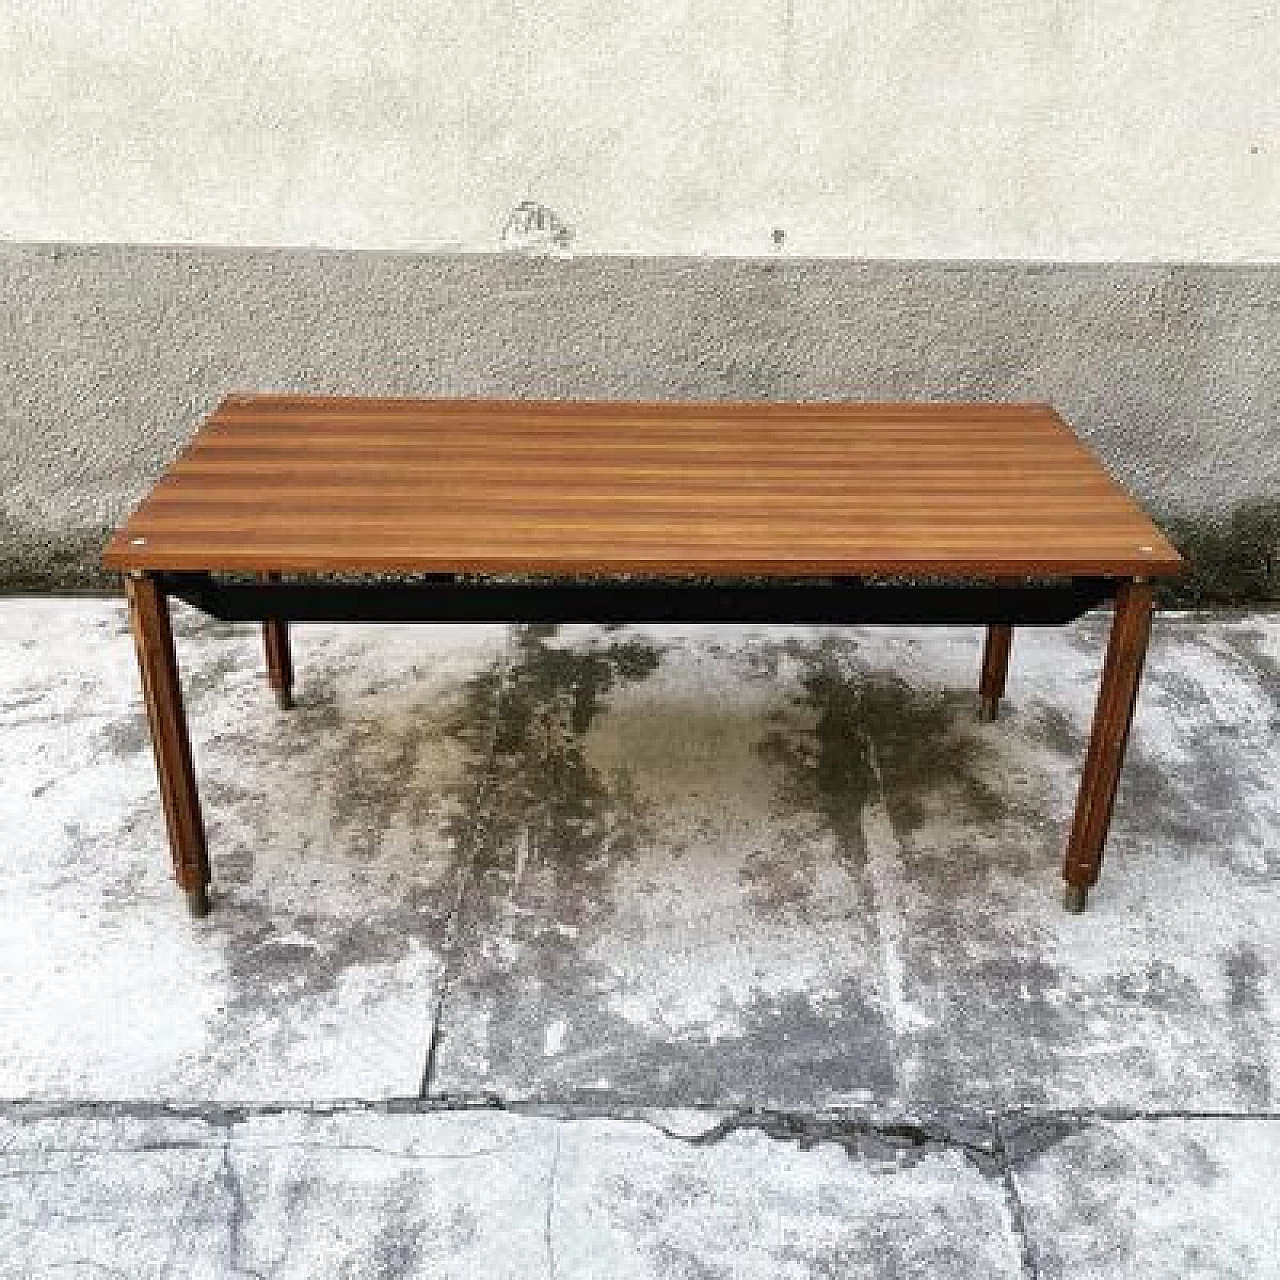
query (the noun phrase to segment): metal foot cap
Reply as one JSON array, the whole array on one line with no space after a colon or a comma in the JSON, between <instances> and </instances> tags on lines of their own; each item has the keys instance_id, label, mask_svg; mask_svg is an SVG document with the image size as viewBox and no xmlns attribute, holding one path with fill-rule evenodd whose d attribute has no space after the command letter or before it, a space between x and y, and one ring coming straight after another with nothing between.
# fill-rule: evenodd
<instances>
[{"instance_id":1,"label":"metal foot cap","mask_svg":"<svg viewBox=\"0 0 1280 1280\"><path fill-rule=\"evenodd\" d=\"M202 918L210 912L210 901L207 885L196 889L187 890L185 894L189 913L193 918Z\"/></svg>"},{"instance_id":2,"label":"metal foot cap","mask_svg":"<svg viewBox=\"0 0 1280 1280\"><path fill-rule=\"evenodd\" d=\"M281 710L289 710L293 709L295 704L291 691L286 689L277 689L275 692L278 705Z\"/></svg>"},{"instance_id":3,"label":"metal foot cap","mask_svg":"<svg viewBox=\"0 0 1280 1280\"><path fill-rule=\"evenodd\" d=\"M1088 890L1087 886L1078 886L1069 883L1065 885L1064 892L1063 904L1066 911L1073 914L1079 914L1084 912L1087 904Z\"/></svg>"},{"instance_id":4,"label":"metal foot cap","mask_svg":"<svg viewBox=\"0 0 1280 1280\"><path fill-rule=\"evenodd\" d=\"M993 722L998 718L999 708L999 698L991 696L981 696L979 706L979 719L983 722Z\"/></svg>"}]
</instances>

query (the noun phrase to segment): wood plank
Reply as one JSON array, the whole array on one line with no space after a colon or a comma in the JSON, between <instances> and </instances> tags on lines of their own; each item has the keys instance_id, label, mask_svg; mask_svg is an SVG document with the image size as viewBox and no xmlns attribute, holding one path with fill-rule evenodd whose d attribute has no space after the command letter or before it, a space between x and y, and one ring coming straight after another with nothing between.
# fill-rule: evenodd
<instances>
[{"instance_id":1,"label":"wood plank","mask_svg":"<svg viewBox=\"0 0 1280 1280\"><path fill-rule=\"evenodd\" d=\"M851 485L887 482L912 483L927 487L963 487L975 491L985 488L985 481L1032 489L1057 482L1079 487L1087 484L1113 495L1116 488L1103 477L1079 467L1047 463L1035 468L999 461L983 465L953 465L942 471L887 465L857 465L762 468L738 465L614 465L583 462L570 467L529 464L516 471L487 464L451 463L447 461L390 463L373 459L345 459L339 469L331 460L300 458L293 462L260 464L254 461L180 461L166 474L184 485L216 476L238 477L248 484L266 475L285 480L295 475L309 484L317 477L336 485L345 484L349 476L360 475L361 481L376 484L410 476L477 483L489 479L551 480L568 484L596 479L611 483L650 479L676 485L686 478L689 484L720 483L746 484L819 483Z\"/></svg>"},{"instance_id":2,"label":"wood plank","mask_svg":"<svg viewBox=\"0 0 1280 1280\"><path fill-rule=\"evenodd\" d=\"M378 400L288 395L231 398L222 404L110 543L104 559L114 568L520 572L984 573L1148 573L1177 571L1176 551L1055 413L1045 405L518 402Z\"/></svg>"},{"instance_id":3,"label":"wood plank","mask_svg":"<svg viewBox=\"0 0 1280 1280\"><path fill-rule=\"evenodd\" d=\"M752 471L703 473L669 471L624 473L579 469L568 475L554 469L524 470L517 476L454 469L420 468L406 476L400 467L357 471L340 481L287 468L199 470L199 484L187 484L188 469L178 475L171 472L155 484L152 499L217 500L234 497L262 500L276 497L367 498L420 497L427 494L473 494L490 498L547 493L590 496L641 495L665 496L682 501L695 497L740 497L745 501L773 495L781 501L814 498L863 499L889 493L936 503L938 494L951 494L951 500L972 499L988 501L986 494L975 494L975 482L982 474L953 473L942 477L874 471L851 476L820 471L781 478ZM1032 479L1019 472L993 478L1004 504L1021 500L1077 501L1093 506L1112 490L1102 481L1054 475ZM458 486L459 477L471 483Z\"/></svg>"},{"instance_id":4,"label":"wood plank","mask_svg":"<svg viewBox=\"0 0 1280 1280\"><path fill-rule=\"evenodd\" d=\"M680 516L690 513L690 493L664 493L651 487L637 490L558 490L548 487L541 489L494 489L475 496L446 489L380 493L373 489L286 489L253 491L212 489L199 492L155 492L145 508L149 516L177 517L189 511L203 516L257 514L269 505L271 513L309 516L318 499L335 515L465 512L498 514L625 510L629 516ZM936 513L939 495L869 490L860 495L828 491L805 495L806 514L838 515L846 519L868 514ZM734 511L784 514L796 511L797 494L766 489L749 495L733 490L710 491L696 495L696 510L731 515ZM1034 517L1042 514L1079 515L1096 511L1096 499L1067 489L1054 494L1032 493L1002 499L998 514ZM946 514L975 519L991 512L990 498L965 491L946 496Z\"/></svg>"},{"instance_id":5,"label":"wood plank","mask_svg":"<svg viewBox=\"0 0 1280 1280\"><path fill-rule=\"evenodd\" d=\"M724 462L770 467L778 457L777 448L749 448L739 443L681 445L677 448L640 442L594 442L577 446L519 441L498 449L484 441L401 444L373 439L355 439L311 445L305 449L269 442L246 444L209 441L193 449L188 456L205 460L230 460L254 463L287 462L302 459L339 469L351 461L369 460L392 464L404 462L468 460L501 466L538 460L542 465L575 466L583 462L614 462L620 465L718 465ZM932 467L988 461L1061 464L1087 470L1073 450L1023 445L976 444L950 439L934 445L917 444L890 450L880 443L853 443L838 446L796 445L787 448L786 463L792 467L856 466L860 464L910 459Z\"/></svg>"}]
</instances>

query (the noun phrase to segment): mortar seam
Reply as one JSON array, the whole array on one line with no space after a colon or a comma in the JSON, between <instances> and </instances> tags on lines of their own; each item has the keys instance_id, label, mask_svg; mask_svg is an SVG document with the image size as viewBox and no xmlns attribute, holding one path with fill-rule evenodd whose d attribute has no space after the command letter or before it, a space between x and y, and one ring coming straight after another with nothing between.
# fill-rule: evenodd
<instances>
[{"instance_id":1,"label":"mortar seam","mask_svg":"<svg viewBox=\"0 0 1280 1280\"><path fill-rule=\"evenodd\" d=\"M742 1128L759 1127L765 1122L810 1121L845 1125L849 1131L899 1133L913 1126L910 1116L943 1113L978 1116L978 1108L924 1101L906 1105L892 1098L854 1107L758 1107L709 1102L649 1103L622 1100L590 1102L579 1099L529 1098L507 1100L496 1093L440 1093L425 1097L415 1094L374 1099L342 1098L319 1100L202 1101L184 1102L135 1098L0 1098L0 1119L16 1120L102 1116L144 1119L193 1119L231 1128L254 1118L282 1115L445 1114L488 1111L569 1121L596 1118L643 1122L674 1140L708 1142ZM1013 1120L1036 1120L1078 1126L1171 1121L1280 1122L1280 1111L1235 1111L1222 1109L1097 1107L1037 1108L1014 1106L983 1113L997 1128L999 1149L1007 1149L1002 1126ZM666 1114L689 1112L719 1117L721 1122L703 1134L688 1138L652 1120L651 1113ZM936 1127L929 1140L942 1147L973 1147ZM899 1110L898 1114L877 1118L876 1107Z\"/></svg>"},{"instance_id":2,"label":"mortar seam","mask_svg":"<svg viewBox=\"0 0 1280 1280\"><path fill-rule=\"evenodd\" d=\"M1033 1243L1026 1208L1019 1190L1010 1150L1005 1136L1003 1115L995 1115L992 1121L992 1125L1005 1199L1009 1214L1011 1233L1018 1245L1020 1269L1025 1280L1039 1280L1040 1274L1037 1252Z\"/></svg>"},{"instance_id":3,"label":"mortar seam","mask_svg":"<svg viewBox=\"0 0 1280 1280\"><path fill-rule=\"evenodd\" d=\"M444 959L432 1018L430 1035L419 1084L418 1099L429 1099L442 1037L447 998L458 971L468 892L474 880L480 840L483 834L486 808L497 795L497 744L510 670L510 635L509 631L499 661L499 669L483 762L469 806L470 812L465 826L466 838L444 952Z\"/></svg>"}]
</instances>

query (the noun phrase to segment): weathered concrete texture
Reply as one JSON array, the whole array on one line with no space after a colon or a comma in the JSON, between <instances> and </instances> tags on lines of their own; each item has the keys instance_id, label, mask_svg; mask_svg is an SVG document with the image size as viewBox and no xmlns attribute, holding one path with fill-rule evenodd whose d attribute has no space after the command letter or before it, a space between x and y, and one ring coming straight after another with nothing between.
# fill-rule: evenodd
<instances>
[{"instance_id":1,"label":"weathered concrete texture","mask_svg":"<svg viewBox=\"0 0 1280 1280\"><path fill-rule=\"evenodd\" d=\"M1026 630L1016 638L1007 716L989 727L974 722L978 634L965 630L519 630L503 684L492 765L494 807L480 835L430 1085L438 1093L825 1108L872 1098L993 1106L1204 1107L1263 1112L1273 1107L1280 1064L1280 1010L1272 976L1280 966L1280 802L1274 785L1280 696L1275 626L1164 620L1157 629L1103 883L1083 918L1059 910L1059 867L1106 636L1101 617L1064 632Z\"/></svg>"},{"instance_id":2,"label":"weathered concrete texture","mask_svg":"<svg viewBox=\"0 0 1280 1280\"><path fill-rule=\"evenodd\" d=\"M850 261L585 258L561 261L511 257L9 244L0 252L0 581L56 585L93 580L105 531L144 490L222 395L234 389L293 389L383 394L748 399L996 398L1052 400L1156 514L1179 518L1184 543L1204 550L1205 578L1223 594L1255 599L1277 591L1280 477L1280 268ZM1245 502L1255 513L1233 528L1230 519Z\"/></svg>"},{"instance_id":3,"label":"weathered concrete texture","mask_svg":"<svg viewBox=\"0 0 1280 1280\"><path fill-rule=\"evenodd\" d=\"M1280 1274L1280 1192L1274 1172L1280 1167L1280 1121L1163 1118L1088 1124L1018 1162L1013 1175L1039 1280L1157 1280L1177 1276L1248 1280Z\"/></svg>"},{"instance_id":4,"label":"weathered concrete texture","mask_svg":"<svg viewBox=\"0 0 1280 1280\"><path fill-rule=\"evenodd\" d=\"M218 909L201 924L188 921L172 885L149 743L125 618L115 601L8 600L0 608L0 895L6 905L0 959L0 1097L295 1098L407 1095L418 1089L461 867L455 828L468 810L469 760L481 747L498 629L422 631L402 628L315 635L299 644L298 708L283 716L264 687L254 629L223 627L184 611L177 622L191 721L216 869Z\"/></svg>"},{"instance_id":5,"label":"weathered concrete texture","mask_svg":"<svg viewBox=\"0 0 1280 1280\"><path fill-rule=\"evenodd\" d=\"M282 715L264 687L256 634L179 611L178 631L220 902L207 921L188 921L172 884L122 608L114 599L0 601L0 1275L745 1277L1247 1277L1276 1272L1276 1082L1280 1077L1280 802L1275 785L1280 713L1280 621L1160 618L1103 882L1082 918L1058 908L1058 863L1099 664L1105 622L1016 635L1007 715L991 726L974 720L979 635L959 629L297 627L298 709Z\"/></svg>"},{"instance_id":6,"label":"weathered concrete texture","mask_svg":"<svg viewBox=\"0 0 1280 1280\"><path fill-rule=\"evenodd\" d=\"M0 1097L255 1099L413 1096L423 1084L433 1096L814 1108L889 1101L907 1105L1274 1109L1280 1066L1280 864L1275 742L1280 724L1280 631L1272 621L1160 620L1102 886L1083 918L1060 911L1058 870L1104 643L1103 619L1016 637L1007 716L994 726L975 723L976 630L298 627L299 709L278 713L263 682L256 633L179 612L179 638L221 909L191 924L172 885L124 613L118 601L9 599L0 608L0 886L11 921L0 938Z\"/></svg>"},{"instance_id":7,"label":"weathered concrete texture","mask_svg":"<svg viewBox=\"0 0 1280 1280\"><path fill-rule=\"evenodd\" d=\"M1184 514L1165 517L1165 529L1187 561L1188 570L1182 577L1159 584L1160 597L1169 604L1199 607L1280 600L1280 499L1260 499L1241 503L1215 518L1194 518Z\"/></svg>"},{"instance_id":8,"label":"weathered concrete texture","mask_svg":"<svg viewBox=\"0 0 1280 1280\"><path fill-rule=\"evenodd\" d=\"M295 0L285 9L236 3L229 14L202 5L136 0L107 16L90 0L9 4L0 67L0 237L492 249L513 208L537 200L556 208L591 252L758 253L788 246L816 255L1274 259L1280 232L1273 91L1280 27L1263 5L1224 2L1187 7L1169 22L1144 0L1114 0L1104 5L812 0L649 1L543 0L541 4L387 5Z\"/></svg>"},{"instance_id":9,"label":"weathered concrete texture","mask_svg":"<svg viewBox=\"0 0 1280 1280\"><path fill-rule=\"evenodd\" d=\"M269 1275L276 1277L479 1277L642 1278L702 1276L920 1277L990 1280L1020 1275L1020 1247L1002 1179L982 1174L958 1152L935 1149L907 1162L856 1156L828 1143L806 1150L747 1129L702 1146L671 1139L646 1123L599 1119L562 1120L473 1111L420 1115L359 1112L252 1116L233 1125L186 1118L75 1115L0 1121L0 1277L121 1274L139 1278Z\"/></svg>"}]
</instances>

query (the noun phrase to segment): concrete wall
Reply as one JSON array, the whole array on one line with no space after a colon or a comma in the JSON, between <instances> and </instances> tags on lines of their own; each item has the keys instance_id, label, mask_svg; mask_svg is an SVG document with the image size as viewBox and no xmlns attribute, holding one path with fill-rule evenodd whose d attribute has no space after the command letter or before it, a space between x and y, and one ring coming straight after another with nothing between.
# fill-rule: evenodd
<instances>
[{"instance_id":1,"label":"concrete wall","mask_svg":"<svg viewBox=\"0 0 1280 1280\"><path fill-rule=\"evenodd\" d=\"M402 6L296 0L288 6L187 1L0 3L0 582L45 584L91 582L100 539L223 393L233 388L570 396L1047 398L1058 404L1113 467L1236 596L1272 591L1280 530L1280 94L1280 18L1257 4L1013 3L1009 0L719 0L559 0Z\"/></svg>"},{"instance_id":2,"label":"concrete wall","mask_svg":"<svg viewBox=\"0 0 1280 1280\"><path fill-rule=\"evenodd\" d=\"M1280 369L1280 272L1263 268L591 258L562 261L511 255L464 256L265 250L28 247L0 251L0 340L8 355L0 370L0 460L11 573L37 577L53 566L73 580L87 572L104 532L177 450L201 415L230 389L304 389L398 394L661 398L991 398L1052 400L1096 447L1117 475L1163 514L1206 518L1280 493Z\"/></svg>"},{"instance_id":3,"label":"concrete wall","mask_svg":"<svg viewBox=\"0 0 1280 1280\"><path fill-rule=\"evenodd\" d=\"M1274 261L1280 248L1280 22L1272 6L1245 0L1105 0L646 0L495 0L386 4L340 0L149 0L107 5L98 0L0 0L0 239L494 251L522 201L550 207L580 253L754 255L782 250L804 256Z\"/></svg>"}]
</instances>

